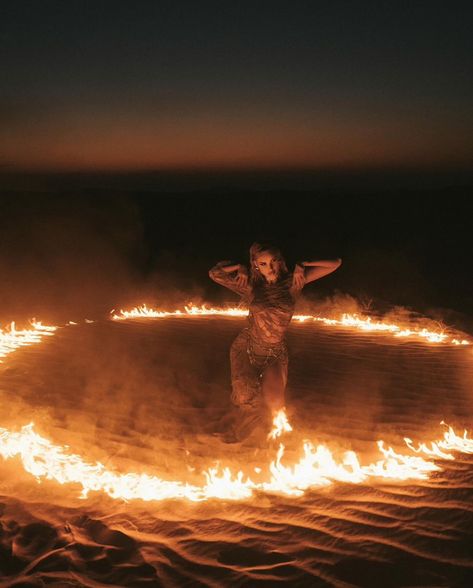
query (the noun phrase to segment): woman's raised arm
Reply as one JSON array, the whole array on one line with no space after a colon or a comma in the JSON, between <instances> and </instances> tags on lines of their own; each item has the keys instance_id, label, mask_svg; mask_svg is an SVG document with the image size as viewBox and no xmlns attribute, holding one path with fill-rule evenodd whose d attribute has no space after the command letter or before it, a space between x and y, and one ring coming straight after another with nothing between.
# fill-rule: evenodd
<instances>
[{"instance_id":1,"label":"woman's raised arm","mask_svg":"<svg viewBox=\"0 0 473 588\"><path fill-rule=\"evenodd\" d=\"M229 261L221 261L209 270L209 277L217 283L243 296L248 295L248 272L246 266L239 264L235 264Z\"/></svg>"},{"instance_id":2,"label":"woman's raised arm","mask_svg":"<svg viewBox=\"0 0 473 588\"><path fill-rule=\"evenodd\" d=\"M325 276L333 272L340 267L342 262L341 258L333 260L305 261L296 263L296 269L294 273L294 280L303 281L303 285L309 283Z\"/></svg>"}]
</instances>

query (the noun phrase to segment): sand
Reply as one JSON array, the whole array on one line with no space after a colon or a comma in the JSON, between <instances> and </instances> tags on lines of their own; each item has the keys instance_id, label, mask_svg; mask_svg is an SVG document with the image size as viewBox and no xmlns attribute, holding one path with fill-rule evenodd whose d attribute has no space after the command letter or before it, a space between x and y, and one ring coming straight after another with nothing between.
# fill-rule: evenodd
<instances>
[{"instance_id":1,"label":"sand","mask_svg":"<svg viewBox=\"0 0 473 588\"><path fill-rule=\"evenodd\" d=\"M370 480L357 484L335 482L331 486L309 489L300 498L257 492L250 499L237 501L214 499L196 503L185 500L125 501L94 492L82 500L78 485L45 480L40 484L22 468L18 458L0 462L0 586L279 586L389 587L394 586L466 587L473 585L473 456L455 454L456 460L438 462L442 469L425 480L397 482ZM229 406L229 347L245 319L191 317L114 322L106 320L63 328L42 343L13 352L0 367L0 427L15 429L34 420L37 432L58 444L65 444L89 462L99 461L119 472L146 472L168 479L203 484L203 471L218 462L256 477L254 467L266 468L275 455L277 444L265 442L266 431L257 431L242 443L226 444L211 433ZM292 325L289 334L290 359L287 408L294 431L285 437L287 461L299 455L303 439L326 444L335 450L355 450L366 463L379 458L375 443L378 438L404 450L403 437L429 441L442 437L441 419L460 429L470 428L473 405L473 357L471 348L434 345L313 324Z\"/></svg>"}]
</instances>

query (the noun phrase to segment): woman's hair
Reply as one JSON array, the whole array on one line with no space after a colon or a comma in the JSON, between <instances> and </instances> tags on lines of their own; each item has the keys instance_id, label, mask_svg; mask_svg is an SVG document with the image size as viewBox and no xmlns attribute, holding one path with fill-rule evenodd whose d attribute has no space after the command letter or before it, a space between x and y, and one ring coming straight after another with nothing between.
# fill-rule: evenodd
<instances>
[{"instance_id":1,"label":"woman's hair","mask_svg":"<svg viewBox=\"0 0 473 588\"><path fill-rule=\"evenodd\" d=\"M250 283L253 285L257 285L264 282L264 278L260 272L256 268L256 257L263 253L270 253L280 261L281 270L278 278L288 273L287 265L279 248L272 243L268 242L254 242L251 246L249 251L250 255Z\"/></svg>"}]
</instances>

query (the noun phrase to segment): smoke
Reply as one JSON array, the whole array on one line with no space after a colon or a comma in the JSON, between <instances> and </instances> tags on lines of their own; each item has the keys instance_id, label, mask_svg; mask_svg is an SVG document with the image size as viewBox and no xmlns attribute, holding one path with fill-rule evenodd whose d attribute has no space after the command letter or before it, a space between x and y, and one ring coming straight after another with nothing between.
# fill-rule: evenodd
<instances>
[{"instance_id":1,"label":"smoke","mask_svg":"<svg viewBox=\"0 0 473 588\"><path fill-rule=\"evenodd\" d=\"M116 300L130 295L140 282L144 255L141 224L137 210L128 199L121 197L96 198L73 195L20 195L1 196L0 271L0 310L2 322L11 319L24 320L35 316L42 320L68 320L99 315L108 311Z\"/></svg>"},{"instance_id":2,"label":"smoke","mask_svg":"<svg viewBox=\"0 0 473 588\"><path fill-rule=\"evenodd\" d=\"M198 324L183 334L179 321L139 324L104 321L112 309L128 308L145 303L153 306L177 308L190 301L204 302L209 263L206 258L194 264L191 253L170 245L152 247L146 233L141 210L133 198L121 195L114 196L63 194L2 194L0 202L0 322L2 326L14 319L21 324L34 317L46 323L62 325L71 320L80 324L61 329L41 344L14 353L2 364L0 388L0 426L17 426L34 421L39 432L69 445L92 460L112 459L125 471L138 462L150 470L175 472L182 468L188 436L202 430L202 426L227 407L229 395L228 348L239 324L223 336L224 344L216 350ZM152 219L157 229L167 222L164 214ZM95 323L83 324L83 318L97 319ZM202 468L195 466L199 476Z\"/></svg>"},{"instance_id":3,"label":"smoke","mask_svg":"<svg viewBox=\"0 0 473 588\"><path fill-rule=\"evenodd\" d=\"M338 319L343 313L352 314L365 314L369 309L371 301L364 301L358 300L350 294L337 291L332 295L322 297L318 297L313 294L302 295L297 304L296 311L297 314L308 314L317 316L321 316L332 319Z\"/></svg>"},{"instance_id":4,"label":"smoke","mask_svg":"<svg viewBox=\"0 0 473 588\"><path fill-rule=\"evenodd\" d=\"M194 263L195 253L179 251L171 244L153 249L146 237L142 214L135 200L127 196L62 194L3 194L0 201L0 322L2 326L14 320L21 324L34 317L46 323L61 325L71 320L81 324L58 330L53 337L40 344L10 355L3 366L1 423L5 426L34 420L45 434L52 430L59 440L63 431L74 432L79 447L102 447L105 455L112 455L122 447L121 438L145 447L142 461L152 463L158 453L162 456L161 465L173 455L171 450L158 450L156 443L176 437L176 427L182 431L200 429L203 412L209 409L210 415L226 406L229 395L228 350L232 336L221 349L203 348L208 341L195 334L197 342L182 336L178 323L169 323L169 329L163 331L164 323L140 325L136 334L132 324L104 322L112 309L129 308L142 303L173 309L191 301L204 302L209 263L206 259ZM152 219L157 229L168 221L163 214ZM86 325L80 321L85 318L98 319L97 323ZM174 448L179 461L183 452Z\"/></svg>"}]
</instances>

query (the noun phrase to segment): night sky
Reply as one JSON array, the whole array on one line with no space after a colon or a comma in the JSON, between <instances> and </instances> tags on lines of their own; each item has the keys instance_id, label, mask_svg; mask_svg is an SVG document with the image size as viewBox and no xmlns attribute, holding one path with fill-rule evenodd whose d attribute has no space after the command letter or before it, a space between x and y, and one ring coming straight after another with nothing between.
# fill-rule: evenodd
<instances>
[{"instance_id":1,"label":"night sky","mask_svg":"<svg viewBox=\"0 0 473 588\"><path fill-rule=\"evenodd\" d=\"M393 167L468 170L473 162L473 44L471 3L461 2L291 2L133 2L26 1L3 1L0 16L0 166L5 171L23 169L112 171L212 168L336 169Z\"/></svg>"}]
</instances>

